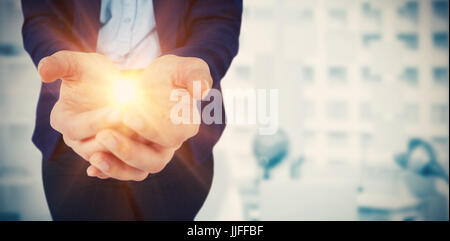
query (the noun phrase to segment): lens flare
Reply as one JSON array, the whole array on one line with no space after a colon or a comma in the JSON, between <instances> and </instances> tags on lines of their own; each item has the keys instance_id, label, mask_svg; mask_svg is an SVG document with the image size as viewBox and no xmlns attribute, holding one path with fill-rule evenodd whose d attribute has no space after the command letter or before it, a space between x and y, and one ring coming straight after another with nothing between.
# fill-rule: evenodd
<instances>
[{"instance_id":1,"label":"lens flare","mask_svg":"<svg viewBox=\"0 0 450 241\"><path fill-rule=\"evenodd\" d=\"M113 87L112 96L113 101L116 105L121 106L127 106L136 102L138 98L138 90L136 82L132 80L128 79L123 79L115 82Z\"/></svg>"}]
</instances>

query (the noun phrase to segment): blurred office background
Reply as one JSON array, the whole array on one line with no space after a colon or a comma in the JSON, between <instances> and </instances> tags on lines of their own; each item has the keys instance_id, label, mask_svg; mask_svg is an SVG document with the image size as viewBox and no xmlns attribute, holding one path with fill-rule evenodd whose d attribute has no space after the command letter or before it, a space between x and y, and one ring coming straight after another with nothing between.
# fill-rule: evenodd
<instances>
[{"instance_id":1,"label":"blurred office background","mask_svg":"<svg viewBox=\"0 0 450 241\"><path fill-rule=\"evenodd\" d=\"M280 130L273 136L258 136L258 125L229 125L215 150L215 179L209 196L196 220L449 220L449 198L449 0L316 0L245 0L240 51L222 82L223 88L279 88L279 107ZM0 220L50 220L42 186L40 154L31 142L40 81L30 59L23 50L20 31L22 20L19 0L0 0Z\"/></svg>"}]
</instances>

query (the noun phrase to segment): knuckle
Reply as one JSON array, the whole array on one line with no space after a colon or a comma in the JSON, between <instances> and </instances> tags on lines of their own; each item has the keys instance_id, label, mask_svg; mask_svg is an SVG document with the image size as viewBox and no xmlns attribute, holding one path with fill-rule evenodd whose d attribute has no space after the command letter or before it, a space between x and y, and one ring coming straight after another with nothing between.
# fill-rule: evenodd
<instances>
[{"instance_id":1,"label":"knuckle","mask_svg":"<svg viewBox=\"0 0 450 241\"><path fill-rule=\"evenodd\" d=\"M90 59L97 61L95 62L100 62L105 61L109 62L109 59L105 56L101 54L94 52L93 52L86 55L90 57Z\"/></svg>"},{"instance_id":2,"label":"knuckle","mask_svg":"<svg viewBox=\"0 0 450 241\"><path fill-rule=\"evenodd\" d=\"M52 55L53 56L57 58L61 58L70 54L70 51L66 50L62 50L60 51L59 51Z\"/></svg>"},{"instance_id":3,"label":"knuckle","mask_svg":"<svg viewBox=\"0 0 450 241\"><path fill-rule=\"evenodd\" d=\"M73 147L74 145L74 141L73 141L70 139L65 135L63 135L63 140L66 145L70 147Z\"/></svg>"},{"instance_id":4,"label":"knuckle","mask_svg":"<svg viewBox=\"0 0 450 241\"><path fill-rule=\"evenodd\" d=\"M87 159L89 163L90 163L95 166L96 165L102 162L106 162L109 163L110 167L106 170L102 170L102 173L112 177L118 177L117 173L121 170L117 170L117 169L116 165L113 164L107 154L100 152L98 152L96 153L91 154L89 159Z\"/></svg>"},{"instance_id":5,"label":"knuckle","mask_svg":"<svg viewBox=\"0 0 450 241\"><path fill-rule=\"evenodd\" d=\"M199 58L193 58L193 63L200 69L205 70L209 70L209 66L208 65L203 59Z\"/></svg>"},{"instance_id":6,"label":"knuckle","mask_svg":"<svg viewBox=\"0 0 450 241\"><path fill-rule=\"evenodd\" d=\"M166 162L162 161L158 162L157 164L153 165L153 166L150 171L152 173L158 173L162 171L165 167L166 166Z\"/></svg>"},{"instance_id":7,"label":"knuckle","mask_svg":"<svg viewBox=\"0 0 450 241\"><path fill-rule=\"evenodd\" d=\"M178 57L176 55L168 54L166 55L164 55L159 58L162 62L164 60L168 60Z\"/></svg>"},{"instance_id":8,"label":"knuckle","mask_svg":"<svg viewBox=\"0 0 450 241\"><path fill-rule=\"evenodd\" d=\"M179 150L177 149L181 148L181 146L182 146L184 142L180 143L172 148L175 150ZM171 157L170 155L168 159L169 159L170 161Z\"/></svg>"},{"instance_id":9,"label":"knuckle","mask_svg":"<svg viewBox=\"0 0 450 241\"><path fill-rule=\"evenodd\" d=\"M148 172L151 173L158 173L162 171L170 161L172 158L174 151L170 150L172 149L166 149L160 156L160 161L156 163L153 164Z\"/></svg>"},{"instance_id":10,"label":"knuckle","mask_svg":"<svg viewBox=\"0 0 450 241\"><path fill-rule=\"evenodd\" d=\"M89 161L89 162L93 163L91 162L95 162L104 161L106 159L105 154L104 154L101 152L96 152L98 153L94 153L90 156Z\"/></svg>"},{"instance_id":11,"label":"knuckle","mask_svg":"<svg viewBox=\"0 0 450 241\"><path fill-rule=\"evenodd\" d=\"M176 149L171 149L167 150L164 154L163 159L162 157L164 165L165 166L170 160L171 162L171 160L173 156L175 151L174 150Z\"/></svg>"},{"instance_id":12,"label":"knuckle","mask_svg":"<svg viewBox=\"0 0 450 241\"><path fill-rule=\"evenodd\" d=\"M87 124L87 128L88 132L92 133L96 131L98 128L98 124L95 122L91 121Z\"/></svg>"},{"instance_id":13,"label":"knuckle","mask_svg":"<svg viewBox=\"0 0 450 241\"><path fill-rule=\"evenodd\" d=\"M73 70L73 60L72 62L74 56L74 52L66 50L62 50L57 52L53 55L52 55L58 62L62 62L65 64L70 68L67 69L72 70ZM69 71L70 74L71 71Z\"/></svg>"},{"instance_id":14,"label":"knuckle","mask_svg":"<svg viewBox=\"0 0 450 241\"><path fill-rule=\"evenodd\" d=\"M96 58L100 58L104 56L96 52L91 52L86 54L88 55L87 56L93 57Z\"/></svg>"},{"instance_id":15,"label":"knuckle","mask_svg":"<svg viewBox=\"0 0 450 241\"><path fill-rule=\"evenodd\" d=\"M57 102L53 108L50 115L50 124L52 128L63 134L68 130L65 129L70 129L67 127L68 123L63 116L61 109L62 108L60 102Z\"/></svg>"},{"instance_id":16,"label":"knuckle","mask_svg":"<svg viewBox=\"0 0 450 241\"><path fill-rule=\"evenodd\" d=\"M56 53L58 55L62 55L67 54L72 52L68 50L61 50Z\"/></svg>"},{"instance_id":17,"label":"knuckle","mask_svg":"<svg viewBox=\"0 0 450 241\"><path fill-rule=\"evenodd\" d=\"M192 129L191 137L197 135L199 131L200 127L200 125L194 125Z\"/></svg>"},{"instance_id":18,"label":"knuckle","mask_svg":"<svg viewBox=\"0 0 450 241\"><path fill-rule=\"evenodd\" d=\"M132 180L137 181L139 181L137 182L145 180L148 176L148 173L141 173L143 174L139 174Z\"/></svg>"},{"instance_id":19,"label":"knuckle","mask_svg":"<svg viewBox=\"0 0 450 241\"><path fill-rule=\"evenodd\" d=\"M123 158L125 160L130 160L132 156L132 154L131 149L129 145L127 145L121 144L123 145L119 145L118 151L120 154L121 158Z\"/></svg>"},{"instance_id":20,"label":"knuckle","mask_svg":"<svg viewBox=\"0 0 450 241\"><path fill-rule=\"evenodd\" d=\"M169 147L176 147L183 143L185 138L184 136L180 134L176 134L169 138L168 139L167 143Z\"/></svg>"},{"instance_id":21,"label":"knuckle","mask_svg":"<svg viewBox=\"0 0 450 241\"><path fill-rule=\"evenodd\" d=\"M69 123L65 123L62 125L61 132L62 134L67 136L67 138L74 140L78 139L77 138L77 131L76 131L72 128L71 128Z\"/></svg>"},{"instance_id":22,"label":"knuckle","mask_svg":"<svg viewBox=\"0 0 450 241\"><path fill-rule=\"evenodd\" d=\"M90 159L90 155L87 153L82 151L75 147L72 147L73 151L76 153L85 160L89 160Z\"/></svg>"},{"instance_id":23,"label":"knuckle","mask_svg":"<svg viewBox=\"0 0 450 241\"><path fill-rule=\"evenodd\" d=\"M58 131L59 131L58 124L57 126L57 121L54 115L53 116L53 111L50 117L50 124L52 128Z\"/></svg>"},{"instance_id":24,"label":"knuckle","mask_svg":"<svg viewBox=\"0 0 450 241\"><path fill-rule=\"evenodd\" d=\"M143 130L142 132L144 137L146 138L144 139L150 140L154 140L158 138L159 136L158 132L150 128L146 128L144 124Z\"/></svg>"},{"instance_id":25,"label":"knuckle","mask_svg":"<svg viewBox=\"0 0 450 241\"><path fill-rule=\"evenodd\" d=\"M61 123L58 111L56 104L55 106L52 110L50 116L50 124L52 128L58 131L60 131L60 123Z\"/></svg>"},{"instance_id":26,"label":"knuckle","mask_svg":"<svg viewBox=\"0 0 450 241\"><path fill-rule=\"evenodd\" d=\"M201 68L205 69L209 68L208 67L207 63L203 60L199 58L198 59L197 57L196 62Z\"/></svg>"},{"instance_id":27,"label":"knuckle","mask_svg":"<svg viewBox=\"0 0 450 241\"><path fill-rule=\"evenodd\" d=\"M89 153L82 152L78 153L84 160L89 160L91 158L92 154L93 153Z\"/></svg>"},{"instance_id":28,"label":"knuckle","mask_svg":"<svg viewBox=\"0 0 450 241\"><path fill-rule=\"evenodd\" d=\"M118 174L114 172L110 171L110 172L104 174L106 174L110 177L117 180L122 181L128 181L132 180L131 178L120 174Z\"/></svg>"}]
</instances>

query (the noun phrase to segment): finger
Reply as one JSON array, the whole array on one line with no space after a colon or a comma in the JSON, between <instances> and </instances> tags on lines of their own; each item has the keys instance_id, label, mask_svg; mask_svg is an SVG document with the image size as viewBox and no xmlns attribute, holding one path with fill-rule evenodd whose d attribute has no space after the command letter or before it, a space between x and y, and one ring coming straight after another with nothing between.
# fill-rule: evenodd
<instances>
[{"instance_id":1,"label":"finger","mask_svg":"<svg viewBox=\"0 0 450 241\"><path fill-rule=\"evenodd\" d=\"M95 136L98 131L102 129L116 125L121 121L121 114L118 110L108 107L80 113L75 113L65 110L65 107L58 102L53 108L51 118L51 126L71 140L83 140L83 139Z\"/></svg>"},{"instance_id":2,"label":"finger","mask_svg":"<svg viewBox=\"0 0 450 241\"><path fill-rule=\"evenodd\" d=\"M174 150L167 148L158 148L135 141L113 130L102 130L97 134L96 139L101 143L114 155L128 165L149 173L156 173L161 171L173 156Z\"/></svg>"},{"instance_id":3,"label":"finger","mask_svg":"<svg viewBox=\"0 0 450 241\"><path fill-rule=\"evenodd\" d=\"M204 79L200 79L194 78L196 79L190 79L186 80L186 88L192 97L196 100L201 100L207 96L211 87L211 86L208 80Z\"/></svg>"},{"instance_id":4,"label":"finger","mask_svg":"<svg viewBox=\"0 0 450 241\"><path fill-rule=\"evenodd\" d=\"M180 87L187 89L191 95L195 99L200 100L205 97L211 88L213 81L210 73L208 64L200 58L189 58L189 60L183 62L179 65L177 70L178 72L177 78L174 79L174 85Z\"/></svg>"},{"instance_id":5,"label":"finger","mask_svg":"<svg viewBox=\"0 0 450 241\"><path fill-rule=\"evenodd\" d=\"M103 151L107 151L107 149L101 144L93 138L91 138L84 140L79 141L75 140L70 140L72 139L67 138L63 135L64 142L73 149L74 153L75 152L87 161L94 153Z\"/></svg>"},{"instance_id":6,"label":"finger","mask_svg":"<svg viewBox=\"0 0 450 241\"><path fill-rule=\"evenodd\" d=\"M86 171L88 176L95 177L97 177L101 179L106 179L110 177L104 174L98 169L94 166L90 165L87 169Z\"/></svg>"},{"instance_id":7,"label":"finger","mask_svg":"<svg viewBox=\"0 0 450 241\"><path fill-rule=\"evenodd\" d=\"M114 156L108 153L102 152L97 152L88 160L92 165L103 173L103 174L116 179L125 181L132 180L137 181L141 181L145 179L148 175L148 173L130 166L126 164Z\"/></svg>"},{"instance_id":8,"label":"finger","mask_svg":"<svg viewBox=\"0 0 450 241\"><path fill-rule=\"evenodd\" d=\"M40 60L38 67L38 71L41 77L45 83L52 82L56 80L61 78L68 79L77 79L82 73L82 68L81 70L83 54L78 52L72 51L58 51L52 55L44 58Z\"/></svg>"},{"instance_id":9,"label":"finger","mask_svg":"<svg viewBox=\"0 0 450 241\"><path fill-rule=\"evenodd\" d=\"M96 176L101 179L106 179L110 178L110 177L102 173L101 172L100 174Z\"/></svg>"},{"instance_id":10,"label":"finger","mask_svg":"<svg viewBox=\"0 0 450 241\"><path fill-rule=\"evenodd\" d=\"M122 120L123 124L135 132L140 136L160 146L168 148L179 148L186 138L180 135L179 132L175 131L173 126L169 126L169 123L160 121L155 118L152 118L152 115L144 115L140 113L133 111L126 111L122 113Z\"/></svg>"},{"instance_id":11,"label":"finger","mask_svg":"<svg viewBox=\"0 0 450 241\"><path fill-rule=\"evenodd\" d=\"M124 70L120 70L121 77L124 79L139 79L144 71L146 69L126 69Z\"/></svg>"}]
</instances>

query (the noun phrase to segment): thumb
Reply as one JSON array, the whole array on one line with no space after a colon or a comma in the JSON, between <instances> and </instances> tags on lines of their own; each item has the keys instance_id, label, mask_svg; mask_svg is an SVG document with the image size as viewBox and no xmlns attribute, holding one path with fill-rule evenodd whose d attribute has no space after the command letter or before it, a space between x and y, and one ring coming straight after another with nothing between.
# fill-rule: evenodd
<instances>
[{"instance_id":1,"label":"thumb","mask_svg":"<svg viewBox=\"0 0 450 241\"><path fill-rule=\"evenodd\" d=\"M49 83L61 78L68 79L73 79L79 77L81 72L79 68L80 64L80 54L75 52L69 51L59 51L52 55L44 58L39 62L38 67L38 71L44 83Z\"/></svg>"},{"instance_id":2,"label":"thumb","mask_svg":"<svg viewBox=\"0 0 450 241\"><path fill-rule=\"evenodd\" d=\"M196 78L192 78L194 79L185 79L184 82L185 82L183 87L185 87L194 99L199 100L201 100L207 96L211 87L210 81L204 78L202 79Z\"/></svg>"},{"instance_id":3,"label":"thumb","mask_svg":"<svg viewBox=\"0 0 450 241\"><path fill-rule=\"evenodd\" d=\"M191 95L195 99L200 100L207 96L208 93L212 86L213 81L209 69L206 64L204 65L196 66L192 68L182 68L182 73L179 73L174 85L184 88L186 88Z\"/></svg>"}]
</instances>

